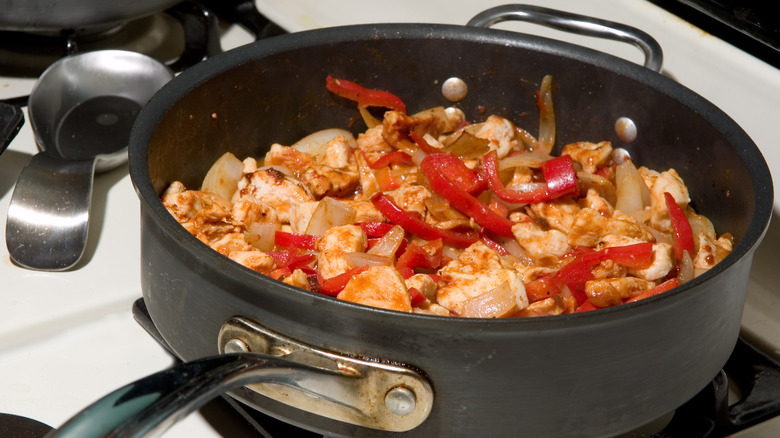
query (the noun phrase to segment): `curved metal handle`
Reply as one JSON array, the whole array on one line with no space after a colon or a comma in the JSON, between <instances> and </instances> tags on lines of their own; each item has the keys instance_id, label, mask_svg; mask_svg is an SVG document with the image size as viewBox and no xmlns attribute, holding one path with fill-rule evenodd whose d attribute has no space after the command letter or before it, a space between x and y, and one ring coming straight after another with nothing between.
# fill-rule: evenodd
<instances>
[{"instance_id":1,"label":"curved metal handle","mask_svg":"<svg viewBox=\"0 0 780 438\"><path fill-rule=\"evenodd\" d=\"M85 409L56 430L49 433L46 438L129 438L158 436L178 421L221 394L246 386L245 395L255 392L316 414L370 428L393 431L407 431L421 424L430 414L433 402L433 390L429 382L415 370L396 364L387 364L373 359L363 360L315 349L282 336L246 318L234 317L225 323L219 335L219 347L222 354L184 363L141 379L112 392Z\"/></svg>"},{"instance_id":2,"label":"curved metal handle","mask_svg":"<svg viewBox=\"0 0 780 438\"><path fill-rule=\"evenodd\" d=\"M590 36L630 43L643 51L645 57L644 66L657 72L661 69L663 58L663 53L659 44L648 34L636 28L619 23L537 6L514 4L499 6L485 10L474 17L466 24L470 26L487 27L505 21L523 21L542 25L559 30Z\"/></svg>"},{"instance_id":3,"label":"curved metal handle","mask_svg":"<svg viewBox=\"0 0 780 438\"><path fill-rule=\"evenodd\" d=\"M32 157L19 175L8 207L6 229L6 244L11 260L25 268L50 271L61 271L73 267L81 258L86 247L96 159L68 160L41 152Z\"/></svg>"},{"instance_id":4,"label":"curved metal handle","mask_svg":"<svg viewBox=\"0 0 780 438\"><path fill-rule=\"evenodd\" d=\"M251 383L268 382L326 392L332 387L342 385L347 377L270 356L247 353L237 353L209 357L179 365L143 378L112 392L85 409L62 426L46 435L47 438L140 437L158 436L180 419L201 407L210 400L225 392Z\"/></svg>"}]
</instances>

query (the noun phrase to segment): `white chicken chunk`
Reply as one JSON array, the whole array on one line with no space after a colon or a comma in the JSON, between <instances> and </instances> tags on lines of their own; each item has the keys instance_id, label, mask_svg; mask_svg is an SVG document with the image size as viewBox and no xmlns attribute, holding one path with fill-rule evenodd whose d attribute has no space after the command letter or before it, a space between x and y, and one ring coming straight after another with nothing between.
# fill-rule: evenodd
<instances>
[{"instance_id":1,"label":"white chicken chunk","mask_svg":"<svg viewBox=\"0 0 780 438\"><path fill-rule=\"evenodd\" d=\"M514 124L510 121L502 117L495 115L490 115L475 134L476 137L489 140L491 150L496 150L499 159L506 157L509 152L518 146L518 142L516 138L516 130Z\"/></svg>"},{"instance_id":2,"label":"white chicken chunk","mask_svg":"<svg viewBox=\"0 0 780 438\"><path fill-rule=\"evenodd\" d=\"M274 168L267 167L259 169L253 173L245 176L238 182L238 189L234 198L233 203L237 202L239 197L252 196L262 203L274 209L280 221L289 222L291 208L297 204L313 200L313 196L301 182L291 176L286 175Z\"/></svg>"},{"instance_id":3,"label":"white chicken chunk","mask_svg":"<svg viewBox=\"0 0 780 438\"><path fill-rule=\"evenodd\" d=\"M582 141L568 144L563 147L562 152L563 155L568 155L576 162L582 165L583 169L590 174L595 173L599 166L602 166L610 160L613 148L610 142L604 141L598 143L586 142Z\"/></svg>"},{"instance_id":4,"label":"white chicken chunk","mask_svg":"<svg viewBox=\"0 0 780 438\"><path fill-rule=\"evenodd\" d=\"M331 228L318 240L317 249L320 252L318 260L318 269L321 276L326 279L334 277L347 271L352 267L345 256L350 253L357 252L365 252L367 245L367 236L360 226L352 225L344 225Z\"/></svg>"},{"instance_id":5,"label":"white chicken chunk","mask_svg":"<svg viewBox=\"0 0 780 438\"><path fill-rule=\"evenodd\" d=\"M568 235L568 241L571 246L585 246L592 247L598 244L603 237L609 235L619 235L644 241L650 241L654 238L644 228L629 216L613 217L606 217L594 209L588 208L584 208L580 210Z\"/></svg>"},{"instance_id":6,"label":"white chicken chunk","mask_svg":"<svg viewBox=\"0 0 780 438\"><path fill-rule=\"evenodd\" d=\"M581 209L577 202L569 197L552 201L529 204L530 209L538 218L543 219L546 224L551 228L558 230L564 233L568 233L573 225L576 216L580 209Z\"/></svg>"},{"instance_id":7,"label":"white chicken chunk","mask_svg":"<svg viewBox=\"0 0 780 438\"><path fill-rule=\"evenodd\" d=\"M512 232L515 238L521 247L532 259L537 260L550 255L561 256L572 250L568 241L567 234L555 229L546 230L542 229L539 225L533 222L519 222L512 226Z\"/></svg>"},{"instance_id":8,"label":"white chicken chunk","mask_svg":"<svg viewBox=\"0 0 780 438\"><path fill-rule=\"evenodd\" d=\"M497 253L481 242L477 242L468 247L457 259L450 262L439 271L440 279L436 297L438 304L457 314L462 314L465 302L506 283L515 297L517 308L521 309L529 306L524 285L520 276L511 266L505 265Z\"/></svg>"},{"instance_id":9,"label":"white chicken chunk","mask_svg":"<svg viewBox=\"0 0 780 438\"><path fill-rule=\"evenodd\" d=\"M355 275L338 295L338 299L374 307L405 312L412 312L411 299L402 276L394 267L386 266L372 266L365 271Z\"/></svg>"}]
</instances>

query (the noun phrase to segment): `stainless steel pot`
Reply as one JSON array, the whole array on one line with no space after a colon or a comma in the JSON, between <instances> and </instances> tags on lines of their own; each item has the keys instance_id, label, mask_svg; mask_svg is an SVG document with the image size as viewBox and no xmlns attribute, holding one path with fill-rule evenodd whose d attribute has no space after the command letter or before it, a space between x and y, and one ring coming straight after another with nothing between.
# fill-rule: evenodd
<instances>
[{"instance_id":1,"label":"stainless steel pot","mask_svg":"<svg viewBox=\"0 0 780 438\"><path fill-rule=\"evenodd\" d=\"M156 327L187 368L154 376L151 382L185 381L187 394L196 383L209 383L199 399L230 389L234 397L272 416L326 435L371 437L404 436L612 436L651 422L691 398L716 375L731 353L738 335L752 257L767 228L773 200L771 175L757 147L732 119L703 98L655 71L588 49L528 35L477 27L422 24L382 24L330 28L282 36L223 53L184 72L155 95L139 116L130 145L130 172L141 202L143 297ZM674 168L687 180L695 209L711 218L717 230L734 233L736 244L731 255L707 273L670 292L632 304L587 313L534 319L491 320L448 318L399 313L361 306L290 287L246 269L211 250L183 229L162 206L159 195L174 179L197 187L212 162L227 150L239 156L262 156L272 142L288 143L323 127L348 127L356 112L353 105L333 97L324 87L326 74L358 80L366 86L392 90L416 110L449 103L440 95L441 82L455 75L469 84L469 96L458 105L469 115L500 113L526 127L539 124L533 96L543 75L553 75L558 145L580 140L608 140L629 150L636 161L651 168ZM164 411L192 410L197 403L180 403L182 390L149 385L148 378L112 394L112 413L137 403L152 392L164 402ZM136 413L148 423L120 423L126 432L166 427L157 405L142 403ZM619 117L630 117L640 130L636 142L623 143L612 127ZM65 424L63 437L81 419ZM548 11L525 7L522 14ZM266 382L259 386L243 387L248 382Z\"/></svg>"}]
</instances>

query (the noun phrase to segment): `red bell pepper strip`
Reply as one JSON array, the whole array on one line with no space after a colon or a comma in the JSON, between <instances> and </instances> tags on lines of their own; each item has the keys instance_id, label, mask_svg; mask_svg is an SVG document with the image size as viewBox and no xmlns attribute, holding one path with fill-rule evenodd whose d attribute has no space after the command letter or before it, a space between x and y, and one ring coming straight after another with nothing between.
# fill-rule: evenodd
<instances>
[{"instance_id":1,"label":"red bell pepper strip","mask_svg":"<svg viewBox=\"0 0 780 438\"><path fill-rule=\"evenodd\" d=\"M380 168L387 167L391 164L404 164L411 165L413 164L412 160L410 156L404 152L399 150L383 154L376 160L368 164L370 168L375 170Z\"/></svg>"},{"instance_id":2,"label":"red bell pepper strip","mask_svg":"<svg viewBox=\"0 0 780 438\"><path fill-rule=\"evenodd\" d=\"M516 191L507 189L503 184L500 178L498 167L498 159L496 151L491 151L483 156L483 169L490 187L498 198L504 201L512 203L532 203L543 202L549 199L549 195L546 186L542 186L536 190L521 193Z\"/></svg>"},{"instance_id":3,"label":"red bell pepper strip","mask_svg":"<svg viewBox=\"0 0 780 438\"><path fill-rule=\"evenodd\" d=\"M621 265L636 268L647 268L652 262L652 243L647 242L617 247L612 247L597 251L593 251L586 248L580 248L576 250L572 260L561 268L552 279L561 285L566 284L580 306L587 298L585 291L585 282L594 279L592 272L593 267L605 260L611 260Z\"/></svg>"},{"instance_id":4,"label":"red bell pepper strip","mask_svg":"<svg viewBox=\"0 0 780 438\"><path fill-rule=\"evenodd\" d=\"M385 91L366 88L354 82L342 79L338 79L328 75L326 79L326 88L333 93L358 103L358 108L377 107L383 107L398 111L406 114L406 107L404 103L400 98L393 94Z\"/></svg>"},{"instance_id":5,"label":"red bell pepper strip","mask_svg":"<svg viewBox=\"0 0 780 438\"><path fill-rule=\"evenodd\" d=\"M440 150L432 146L421 136L414 131L410 131L409 135L418 147L424 152L429 154L436 153L440 153Z\"/></svg>"},{"instance_id":6,"label":"red bell pepper strip","mask_svg":"<svg viewBox=\"0 0 780 438\"><path fill-rule=\"evenodd\" d=\"M632 297L624 301L624 303L634 302L643 299L665 292L672 289L676 287L680 284L677 278L673 278L663 282L655 287L648 290Z\"/></svg>"},{"instance_id":7,"label":"red bell pepper strip","mask_svg":"<svg viewBox=\"0 0 780 438\"><path fill-rule=\"evenodd\" d=\"M394 227L394 224L381 222L361 222L356 224L361 227L368 237L382 237Z\"/></svg>"},{"instance_id":8,"label":"red bell pepper strip","mask_svg":"<svg viewBox=\"0 0 780 438\"><path fill-rule=\"evenodd\" d=\"M386 191L393 190L398 188L402 185L403 179L401 178L396 178L389 167L384 167L377 170L374 174L376 180L379 188L382 191Z\"/></svg>"},{"instance_id":9,"label":"red bell pepper strip","mask_svg":"<svg viewBox=\"0 0 780 438\"><path fill-rule=\"evenodd\" d=\"M313 250L315 249L318 238L317 236L302 234L298 234L281 231L275 231L275 245L282 247L289 247Z\"/></svg>"},{"instance_id":10,"label":"red bell pepper strip","mask_svg":"<svg viewBox=\"0 0 780 438\"><path fill-rule=\"evenodd\" d=\"M542 170L547 186L547 191L550 199L555 199L563 196L577 194L579 193L578 183L570 155L563 155L546 161L542 165Z\"/></svg>"},{"instance_id":11,"label":"red bell pepper strip","mask_svg":"<svg viewBox=\"0 0 780 438\"><path fill-rule=\"evenodd\" d=\"M645 242L623 246L605 248L599 252L603 252L603 258L612 260L616 263L631 268L643 269L649 267L652 263L653 257L652 250L654 245L650 242Z\"/></svg>"},{"instance_id":12,"label":"red bell pepper strip","mask_svg":"<svg viewBox=\"0 0 780 438\"><path fill-rule=\"evenodd\" d=\"M408 292L410 296L411 302L411 307L417 307L428 299L417 289L412 287L413 288L408 288Z\"/></svg>"},{"instance_id":13,"label":"red bell pepper strip","mask_svg":"<svg viewBox=\"0 0 780 438\"><path fill-rule=\"evenodd\" d=\"M593 304L589 301L586 300L585 302L578 306L574 313L580 313L599 309L602 308Z\"/></svg>"},{"instance_id":14,"label":"red bell pepper strip","mask_svg":"<svg viewBox=\"0 0 780 438\"><path fill-rule=\"evenodd\" d=\"M534 190L526 192L519 192L507 189L501 180L498 169L498 160L496 151L491 151L483 156L483 167L490 187L499 198L507 202L516 203L534 203L547 201L578 192L578 184L570 155L565 155L546 161L541 165L546 185Z\"/></svg>"},{"instance_id":15,"label":"red bell pepper strip","mask_svg":"<svg viewBox=\"0 0 780 438\"><path fill-rule=\"evenodd\" d=\"M451 181L456 184L471 195L476 195L482 192L488 188L488 183L485 177L480 174L477 170L468 168L462 160L452 153L434 153L427 156L423 161L427 160L429 166L435 167Z\"/></svg>"},{"instance_id":16,"label":"red bell pepper strip","mask_svg":"<svg viewBox=\"0 0 780 438\"><path fill-rule=\"evenodd\" d=\"M479 234L473 231L461 232L441 229L433 226L397 206L388 196L381 192L378 192L371 197L371 201L376 208L392 223L401 226L404 230L416 235L425 240L432 240L441 239L446 243L461 248L467 247L479 239Z\"/></svg>"},{"instance_id":17,"label":"red bell pepper strip","mask_svg":"<svg viewBox=\"0 0 780 438\"><path fill-rule=\"evenodd\" d=\"M415 243L410 244L398 259L395 266L399 271L407 269L435 269L441 266L442 258L442 240L438 239L422 245ZM432 253L427 250L431 249Z\"/></svg>"},{"instance_id":18,"label":"red bell pepper strip","mask_svg":"<svg viewBox=\"0 0 780 438\"><path fill-rule=\"evenodd\" d=\"M297 248L290 248L284 251L274 251L265 253L272 257L277 267L285 266L293 270L304 267L313 261L317 257L313 254L304 252Z\"/></svg>"},{"instance_id":19,"label":"red bell pepper strip","mask_svg":"<svg viewBox=\"0 0 780 438\"><path fill-rule=\"evenodd\" d=\"M672 195L668 192L664 192L665 202L668 209L673 231L673 242L675 251L675 255L678 260L682 259L684 251L688 251L689 256L693 257L695 250L692 228L683 210L677 203Z\"/></svg>"},{"instance_id":20,"label":"red bell pepper strip","mask_svg":"<svg viewBox=\"0 0 780 438\"><path fill-rule=\"evenodd\" d=\"M508 237L513 237L511 229L514 223L508 219L497 214L448 177L438 164L440 162L435 156L443 154L430 154L420 162L420 167L434 191L449 201L453 207L474 219L476 223L501 236Z\"/></svg>"},{"instance_id":21,"label":"red bell pepper strip","mask_svg":"<svg viewBox=\"0 0 780 438\"><path fill-rule=\"evenodd\" d=\"M327 279L323 281L318 277L319 281L319 292L329 296L335 296L339 294L353 277L368 269L368 266L361 266L350 269L343 273Z\"/></svg>"},{"instance_id":22,"label":"red bell pepper strip","mask_svg":"<svg viewBox=\"0 0 780 438\"><path fill-rule=\"evenodd\" d=\"M529 282L525 284L526 295L530 303L532 303L556 295L561 292L560 285L558 281L551 275L545 275Z\"/></svg>"}]
</instances>

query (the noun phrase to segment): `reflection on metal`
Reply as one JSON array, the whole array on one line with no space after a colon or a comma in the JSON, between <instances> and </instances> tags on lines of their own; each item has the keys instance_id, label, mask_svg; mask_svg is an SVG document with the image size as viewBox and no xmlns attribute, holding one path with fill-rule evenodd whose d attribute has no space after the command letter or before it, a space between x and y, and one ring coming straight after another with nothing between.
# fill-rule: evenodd
<instances>
[{"instance_id":1,"label":"reflection on metal","mask_svg":"<svg viewBox=\"0 0 780 438\"><path fill-rule=\"evenodd\" d=\"M429 416L433 403L433 390L427 379L416 370L397 364L390 365L381 361L352 358L317 349L282 336L246 318L235 317L224 323L219 336L219 353L236 352L247 352L276 355L288 360L325 370L344 377L336 385L334 380L325 381L313 373L311 378L304 377L285 383L265 383L249 385L248 388L274 400L326 417L369 428L391 431L408 431L418 426Z\"/></svg>"}]
</instances>

